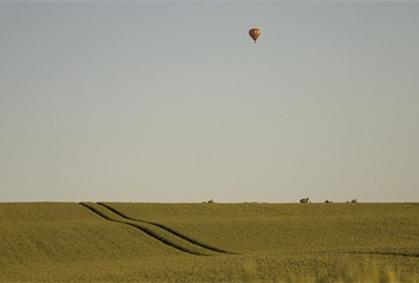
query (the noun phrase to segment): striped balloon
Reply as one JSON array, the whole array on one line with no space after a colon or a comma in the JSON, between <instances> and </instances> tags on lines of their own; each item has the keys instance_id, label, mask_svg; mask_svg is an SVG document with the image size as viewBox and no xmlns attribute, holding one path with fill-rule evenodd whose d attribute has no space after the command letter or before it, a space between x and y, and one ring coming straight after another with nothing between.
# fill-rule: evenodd
<instances>
[{"instance_id":1,"label":"striped balloon","mask_svg":"<svg viewBox=\"0 0 419 283\"><path fill-rule=\"evenodd\" d=\"M255 45L258 38L259 37L261 32L260 30L256 28L253 28L249 30L249 34L252 39L253 39L255 43Z\"/></svg>"}]
</instances>

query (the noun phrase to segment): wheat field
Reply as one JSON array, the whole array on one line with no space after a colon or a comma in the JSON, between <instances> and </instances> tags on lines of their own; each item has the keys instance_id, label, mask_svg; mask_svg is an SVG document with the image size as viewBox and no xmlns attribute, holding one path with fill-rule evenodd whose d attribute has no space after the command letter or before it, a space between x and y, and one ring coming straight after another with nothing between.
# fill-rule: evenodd
<instances>
[{"instance_id":1,"label":"wheat field","mask_svg":"<svg viewBox=\"0 0 419 283\"><path fill-rule=\"evenodd\" d=\"M380 282L418 282L419 250L419 203L318 203L296 204L243 203L237 204L209 203L162 204L155 203L0 203L0 282L246 282L357 282L361 281Z\"/></svg>"}]
</instances>

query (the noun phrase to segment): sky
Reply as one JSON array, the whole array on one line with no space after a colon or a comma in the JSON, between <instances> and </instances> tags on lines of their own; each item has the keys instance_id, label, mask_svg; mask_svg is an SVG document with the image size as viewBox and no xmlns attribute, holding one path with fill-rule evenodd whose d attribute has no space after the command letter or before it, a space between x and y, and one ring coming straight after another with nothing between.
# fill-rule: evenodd
<instances>
[{"instance_id":1,"label":"sky","mask_svg":"<svg viewBox=\"0 0 419 283\"><path fill-rule=\"evenodd\" d=\"M356 199L360 202L419 202L419 1L362 1L230 2L208 1L203 2L79 1L2 1L0 5L0 202L57 201L193 202L213 200L217 202L296 202L307 196L314 202L343 202ZM253 26L262 30L256 45L247 34Z\"/></svg>"}]
</instances>

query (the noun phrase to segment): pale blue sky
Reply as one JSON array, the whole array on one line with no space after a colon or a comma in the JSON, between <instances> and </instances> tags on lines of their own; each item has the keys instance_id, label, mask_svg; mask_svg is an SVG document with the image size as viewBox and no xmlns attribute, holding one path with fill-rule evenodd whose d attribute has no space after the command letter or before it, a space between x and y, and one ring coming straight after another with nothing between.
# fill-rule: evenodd
<instances>
[{"instance_id":1,"label":"pale blue sky","mask_svg":"<svg viewBox=\"0 0 419 283\"><path fill-rule=\"evenodd\" d=\"M261 201L274 202L294 202L305 196L320 203L325 200L344 201L356 198L360 201L419 201L419 2L320 2L232 3L72 2L0 2L0 201L70 201L197 202L213 199L220 202ZM262 32L256 46L247 34L251 27L259 27Z\"/></svg>"}]
</instances>

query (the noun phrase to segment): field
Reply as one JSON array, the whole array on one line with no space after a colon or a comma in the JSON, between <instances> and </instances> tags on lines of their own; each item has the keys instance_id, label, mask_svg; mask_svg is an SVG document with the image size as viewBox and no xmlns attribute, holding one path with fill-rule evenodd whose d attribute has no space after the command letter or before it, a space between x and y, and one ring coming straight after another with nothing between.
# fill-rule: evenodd
<instances>
[{"instance_id":1,"label":"field","mask_svg":"<svg viewBox=\"0 0 419 283\"><path fill-rule=\"evenodd\" d=\"M414 281L419 282L418 272L419 262L419 203L338 203L277 204L255 203L229 204L212 203L182 204L134 203L87 203L0 203L0 282L179 282L310 281Z\"/></svg>"}]
</instances>

